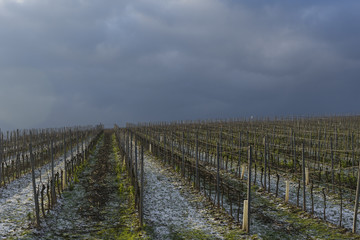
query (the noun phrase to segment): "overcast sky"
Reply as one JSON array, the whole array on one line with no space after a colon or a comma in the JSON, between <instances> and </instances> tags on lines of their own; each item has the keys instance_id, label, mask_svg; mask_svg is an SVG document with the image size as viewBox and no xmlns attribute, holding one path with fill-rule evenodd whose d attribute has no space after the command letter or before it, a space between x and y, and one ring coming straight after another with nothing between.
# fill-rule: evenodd
<instances>
[{"instance_id":1,"label":"overcast sky","mask_svg":"<svg viewBox=\"0 0 360 240\"><path fill-rule=\"evenodd\" d=\"M278 1L218 0L146 0L0 0L0 128L7 129L41 127L51 127L103 123L110 128L115 123L219 118L321 114L338 114L359 113L360 91L360 0L293 1L289 0Z\"/></svg>"}]
</instances>

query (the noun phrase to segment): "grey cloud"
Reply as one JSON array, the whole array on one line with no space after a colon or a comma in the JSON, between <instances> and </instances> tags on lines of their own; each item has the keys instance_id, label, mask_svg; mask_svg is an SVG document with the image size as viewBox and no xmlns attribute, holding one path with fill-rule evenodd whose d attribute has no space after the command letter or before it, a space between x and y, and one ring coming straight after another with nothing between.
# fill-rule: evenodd
<instances>
[{"instance_id":1,"label":"grey cloud","mask_svg":"<svg viewBox=\"0 0 360 240\"><path fill-rule=\"evenodd\" d=\"M357 1L303 1L299 2L281 1L227 1L213 0L183 1L136 0L130 1L67 0L61 1L29 0L18 3L13 0L2 0L0 4L0 80L3 87L0 109L0 124L11 128L20 127L63 125L103 122L109 125L116 122L212 118L258 115L354 112L359 98L354 90L358 86L359 66L359 8ZM6 103L12 90L19 93L16 108ZM40 116L36 119L20 117L30 112ZM14 109L26 109L22 115Z\"/></svg>"}]
</instances>

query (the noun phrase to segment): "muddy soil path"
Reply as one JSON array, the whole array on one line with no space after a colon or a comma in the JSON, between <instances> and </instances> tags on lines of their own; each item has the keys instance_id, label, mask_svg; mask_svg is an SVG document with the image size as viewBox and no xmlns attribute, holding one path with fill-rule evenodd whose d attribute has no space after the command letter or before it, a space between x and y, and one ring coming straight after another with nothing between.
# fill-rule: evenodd
<instances>
[{"instance_id":1,"label":"muddy soil path","mask_svg":"<svg viewBox=\"0 0 360 240\"><path fill-rule=\"evenodd\" d=\"M104 220L104 216L102 212L108 201L111 193L116 192L117 188L115 184L108 184L108 178L116 178L115 166L115 162L110 160L110 155L112 151L111 132L107 131L104 136L104 141L103 145L99 150L95 163L95 167L93 168L86 181L82 182L85 183L84 188L86 193L85 197L88 202L83 208L79 209L79 214L86 218L90 219L95 222L99 222Z\"/></svg>"},{"instance_id":2,"label":"muddy soil path","mask_svg":"<svg viewBox=\"0 0 360 240\"><path fill-rule=\"evenodd\" d=\"M113 150L112 131L108 130L104 132L104 137L99 141L93 154L89 159L87 164L79 175L78 180L68 191L64 192L64 197L48 217L43 220L42 226L41 230L35 231L24 238L33 239L111 239L111 237L105 237L109 231L113 236L120 229L119 214L120 205L123 201L120 196L118 190L119 184L117 180L116 163L115 154Z\"/></svg>"}]
</instances>

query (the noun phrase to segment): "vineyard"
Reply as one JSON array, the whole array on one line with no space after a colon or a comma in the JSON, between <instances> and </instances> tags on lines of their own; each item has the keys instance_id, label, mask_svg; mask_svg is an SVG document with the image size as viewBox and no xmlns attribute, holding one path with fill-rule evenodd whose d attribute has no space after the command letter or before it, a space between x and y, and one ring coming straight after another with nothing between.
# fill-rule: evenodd
<instances>
[{"instance_id":1,"label":"vineyard","mask_svg":"<svg viewBox=\"0 0 360 240\"><path fill-rule=\"evenodd\" d=\"M1 135L0 150L1 161L0 178L0 239L70 239L263 239L360 239L358 217L360 149L360 116L335 116L325 117L274 119L241 119L226 120L128 124L124 128L115 125L113 129L104 129L102 125L70 128L14 131Z\"/></svg>"}]
</instances>

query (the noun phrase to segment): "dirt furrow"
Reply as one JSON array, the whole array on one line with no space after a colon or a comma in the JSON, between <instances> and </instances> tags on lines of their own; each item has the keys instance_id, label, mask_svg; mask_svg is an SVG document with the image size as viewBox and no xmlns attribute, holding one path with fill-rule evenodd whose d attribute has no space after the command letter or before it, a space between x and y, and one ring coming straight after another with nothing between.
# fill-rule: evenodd
<instances>
[{"instance_id":1,"label":"dirt furrow","mask_svg":"<svg viewBox=\"0 0 360 240\"><path fill-rule=\"evenodd\" d=\"M119 177L118 169L119 162L114 149L114 143L112 137L112 131L105 131L103 139L100 140L94 152L90 157L82 172L77 177L78 181L73 184L68 191L64 192L64 197L48 217L43 222L41 230L36 230L24 238L35 239L114 239L122 234L126 233L130 230L125 229L127 216L132 216L125 211L128 206L128 192L120 194L119 189L119 184L124 184L120 181L126 181L127 176Z\"/></svg>"}]
</instances>

